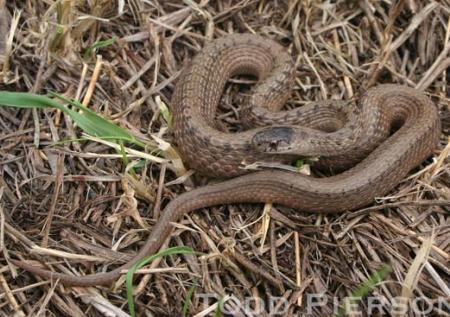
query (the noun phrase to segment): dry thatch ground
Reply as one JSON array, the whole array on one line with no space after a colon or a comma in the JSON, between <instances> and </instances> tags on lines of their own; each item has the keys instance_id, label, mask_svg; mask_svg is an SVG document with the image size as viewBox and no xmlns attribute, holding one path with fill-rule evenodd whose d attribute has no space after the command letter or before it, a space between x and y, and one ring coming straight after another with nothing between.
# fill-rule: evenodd
<instances>
[{"instance_id":1,"label":"dry thatch ground","mask_svg":"<svg viewBox=\"0 0 450 317\"><path fill-rule=\"evenodd\" d=\"M5 7L15 18L6 26L12 29L14 40L0 22L2 61L0 90L27 91L43 94L50 90L78 100L154 145L153 134L170 143L170 134L160 109L161 104L169 104L174 84L184 64L210 40L231 32L256 32L284 44L296 59L298 68L293 105L330 98L356 98L366 88L381 82L396 82L424 90L439 106L443 124L443 132L439 149L386 197L381 198L370 207L357 212L326 216L294 212L277 206L270 211L259 205L222 206L196 212L182 219L170 242L171 246L187 245L203 254L167 257L152 264L135 289L135 303L141 316L181 316L184 303L188 303L189 315L214 315L216 302L221 298L226 312L233 308L235 316L268 316L270 299L274 300L280 315L332 316L335 306L333 299L351 296L359 286L386 264L393 270L369 295L385 299L383 316L392 315L393 298L401 296L416 300L404 316L419 316L418 308L431 310L430 315L449 316L450 310L442 305L442 299L450 297L449 145L450 120L448 75L446 71L450 64L450 1L393 0L389 1L229 0L132 0L128 1L10 0ZM2 255L0 274L0 316L36 316L127 316L125 285L117 284L115 288L70 288L38 278L8 265L8 257L36 260L55 271L83 274L110 269L135 252L167 202L192 187L191 179L198 187L206 181L198 177L177 179L170 164L142 160L142 153L130 154L127 161L110 146L91 139L75 142L66 141L82 136L69 118L54 110L22 110L0 107L0 243ZM222 102L221 120L234 123L237 85L233 84ZM363 315L370 315L371 303L366 299L357 307ZM115 39L105 47L90 51L94 42ZM322 302L311 306L311 294L323 294ZM0 0L0 19L8 18L4 11L5 0ZM134 171L125 165L138 162ZM188 293L197 284L190 302ZM205 301L205 295L217 296Z\"/></svg>"}]
</instances>

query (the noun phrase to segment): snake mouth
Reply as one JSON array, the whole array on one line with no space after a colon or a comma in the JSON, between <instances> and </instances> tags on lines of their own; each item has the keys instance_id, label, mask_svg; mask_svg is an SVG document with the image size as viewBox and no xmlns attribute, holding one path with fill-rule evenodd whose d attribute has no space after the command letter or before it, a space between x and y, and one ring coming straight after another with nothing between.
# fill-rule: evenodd
<instances>
[{"instance_id":1,"label":"snake mouth","mask_svg":"<svg viewBox=\"0 0 450 317\"><path fill-rule=\"evenodd\" d=\"M292 128L288 127L271 127L263 130L255 134L252 140L252 145L254 149L260 152L269 153L274 153L279 154L288 152L292 150L292 146L291 142L292 140L293 132Z\"/></svg>"}]
</instances>

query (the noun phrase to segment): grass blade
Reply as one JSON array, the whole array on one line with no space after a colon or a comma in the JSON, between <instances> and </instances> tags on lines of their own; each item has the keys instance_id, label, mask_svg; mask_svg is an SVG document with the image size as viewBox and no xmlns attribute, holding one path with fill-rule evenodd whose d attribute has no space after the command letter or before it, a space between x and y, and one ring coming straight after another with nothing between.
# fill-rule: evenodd
<instances>
[{"instance_id":1,"label":"grass blade","mask_svg":"<svg viewBox=\"0 0 450 317\"><path fill-rule=\"evenodd\" d=\"M156 259L162 257L175 254L192 254L195 252L191 248L183 246L181 247L176 247L165 249L153 255L144 258L139 261L131 267L128 271L126 275L126 284L128 305L130 313L132 317L136 316L134 303L133 296L133 291L134 287L132 282L134 273L142 267L146 265Z\"/></svg>"},{"instance_id":2,"label":"grass blade","mask_svg":"<svg viewBox=\"0 0 450 317\"><path fill-rule=\"evenodd\" d=\"M117 39L117 37L112 37L114 38L98 41L93 44L93 45L86 49L85 53L83 54L83 58L86 59L88 59L94 52L96 50L100 48L104 48L109 46L115 43Z\"/></svg>"},{"instance_id":3,"label":"grass blade","mask_svg":"<svg viewBox=\"0 0 450 317\"><path fill-rule=\"evenodd\" d=\"M183 307L182 314L183 312L183 317L187 317L189 312L189 304L191 303L192 299L192 297L197 286L197 284L193 284L195 285L192 285L188 292L187 297L185 300Z\"/></svg>"},{"instance_id":4,"label":"grass blade","mask_svg":"<svg viewBox=\"0 0 450 317\"><path fill-rule=\"evenodd\" d=\"M15 92L0 92L0 105L23 108L55 108L69 115L76 124L89 135L95 136L100 138L120 140L137 145L141 147L145 147L144 143L136 138L126 130L99 115L90 109L84 106L77 101L68 99L55 93L50 93L51 96L58 98L76 108L78 110L74 110L48 97L29 93Z\"/></svg>"},{"instance_id":5,"label":"grass blade","mask_svg":"<svg viewBox=\"0 0 450 317\"><path fill-rule=\"evenodd\" d=\"M392 270L391 266L385 265L373 274L355 290L352 294L350 301L352 305L362 298L362 297L366 295L371 291L381 282L389 275ZM344 308L342 305L339 309L335 317L339 317L344 316L347 312L344 303Z\"/></svg>"}]
</instances>

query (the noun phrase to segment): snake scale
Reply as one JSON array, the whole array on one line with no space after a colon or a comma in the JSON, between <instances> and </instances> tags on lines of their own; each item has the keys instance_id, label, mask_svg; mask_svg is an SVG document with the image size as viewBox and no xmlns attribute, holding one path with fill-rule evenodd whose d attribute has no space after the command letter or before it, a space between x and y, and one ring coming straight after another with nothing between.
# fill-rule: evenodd
<instances>
[{"instance_id":1,"label":"snake scale","mask_svg":"<svg viewBox=\"0 0 450 317\"><path fill-rule=\"evenodd\" d=\"M309 212L339 212L356 209L372 202L374 197L384 195L394 188L410 171L430 155L437 145L440 133L440 121L436 106L420 92L404 86L388 84L371 88L363 94L356 105L338 101L317 102L291 110L279 111L290 95L293 84L294 70L290 56L281 45L258 36L247 34L234 34L216 40L207 45L184 70L175 88L171 105L174 116L174 133L180 153L189 166L207 175L232 178L219 183L198 188L180 195L169 203L141 249L129 262L109 272L77 276L48 271L23 261L11 260L14 264L41 277L57 279L66 284L83 286L94 285L107 285L115 281L123 271L145 256L155 253L169 236L173 227L171 223L179 220L182 215L197 209L220 204L243 203L274 203ZM216 111L227 80L234 75L255 75L258 79L246 106L242 107L243 124L250 129L235 133L225 133L215 122ZM318 178L280 170L271 169L250 173L242 168L242 164L258 161L288 161L299 156L321 156L318 165L355 166L335 176Z\"/></svg>"}]
</instances>

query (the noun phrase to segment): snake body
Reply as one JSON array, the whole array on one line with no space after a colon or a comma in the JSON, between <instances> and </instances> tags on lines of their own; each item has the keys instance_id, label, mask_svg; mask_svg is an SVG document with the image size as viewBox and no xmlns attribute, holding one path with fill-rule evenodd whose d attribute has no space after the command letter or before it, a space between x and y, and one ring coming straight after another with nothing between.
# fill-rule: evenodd
<instances>
[{"instance_id":1,"label":"snake body","mask_svg":"<svg viewBox=\"0 0 450 317\"><path fill-rule=\"evenodd\" d=\"M167 205L162 216L152 230L145 244L131 261L112 271L82 276L76 276L52 272L33 266L25 262L13 260L13 264L43 277L59 279L66 284L85 286L91 285L110 284L120 276L122 270L129 268L143 257L155 253L169 236L173 227L171 223L179 220L182 215L193 210L214 205L237 203L254 203L269 202L311 212L339 212L355 209L371 203L376 196L382 196L392 189L415 167L430 155L438 143L440 132L440 123L437 108L425 95L413 89L397 85L382 85L369 89L356 105L335 101L321 102L289 111L278 111L289 97L293 74L290 57L280 45L257 36L245 34L228 36L210 43L183 72L174 92L172 103L174 118L174 132L180 152L188 165L208 175L219 176L238 176L223 182L198 188L177 197ZM228 79L237 74L255 74L259 80L243 112L247 115L244 125L255 127L242 132L230 134L220 131L214 120L221 94ZM320 155L322 162L346 166L360 162L343 173L330 177L316 178L281 170L266 170L248 174L241 168L243 162L290 160L297 155ZM393 125L400 127L390 136Z\"/></svg>"}]
</instances>

